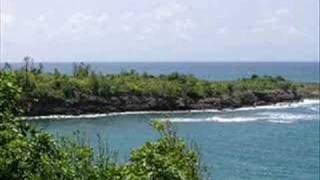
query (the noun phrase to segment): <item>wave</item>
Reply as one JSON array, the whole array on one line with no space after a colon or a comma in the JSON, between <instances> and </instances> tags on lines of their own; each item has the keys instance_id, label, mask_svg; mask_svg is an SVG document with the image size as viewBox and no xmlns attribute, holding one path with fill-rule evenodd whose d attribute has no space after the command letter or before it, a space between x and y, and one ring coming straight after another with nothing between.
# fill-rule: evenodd
<instances>
[{"instance_id":1,"label":"wave","mask_svg":"<svg viewBox=\"0 0 320 180\"><path fill-rule=\"evenodd\" d=\"M285 118L284 119L285 115L283 115L283 118L278 118L258 117L240 117L230 118L214 117L202 119L190 118L175 118L159 119L162 121L168 121L176 123L195 122L210 122L229 123L233 123L250 122L261 121L265 121L273 123L292 123L296 122L300 120L311 120L315 119L314 117L302 116L303 115L294 117L296 115L293 115Z\"/></svg>"},{"instance_id":2,"label":"wave","mask_svg":"<svg viewBox=\"0 0 320 180\"><path fill-rule=\"evenodd\" d=\"M310 110L315 112L319 112L320 110L320 106L316 106L318 107L309 107Z\"/></svg>"},{"instance_id":3,"label":"wave","mask_svg":"<svg viewBox=\"0 0 320 180\"><path fill-rule=\"evenodd\" d=\"M252 118L248 117L235 117L231 118L215 117L210 117L208 118L202 118L204 119L196 118L164 118L159 120L162 121L179 122L225 122L223 123L232 122L244 122L255 121L259 120L259 118L253 117Z\"/></svg>"},{"instance_id":4,"label":"wave","mask_svg":"<svg viewBox=\"0 0 320 180\"><path fill-rule=\"evenodd\" d=\"M267 121L271 123L284 124L290 124L296 121L292 121L280 120L269 120Z\"/></svg>"},{"instance_id":5,"label":"wave","mask_svg":"<svg viewBox=\"0 0 320 180\"><path fill-rule=\"evenodd\" d=\"M304 100L296 102L288 102L278 103L271 105L267 105L252 107L245 107L234 109L226 109L222 111L243 111L260 110L277 109L281 109L296 108L311 105L320 105L320 99L304 99Z\"/></svg>"},{"instance_id":6,"label":"wave","mask_svg":"<svg viewBox=\"0 0 320 180\"><path fill-rule=\"evenodd\" d=\"M308 114L303 114L285 113L265 112L261 112L263 113L258 113L253 117L245 117L241 116L237 117L222 117L216 116L204 118L164 118L159 120L162 121L168 121L176 123L195 122L210 122L229 123L238 123L245 122L264 121L274 123L293 123L299 121L306 121L318 119L319 121L319 115L317 114L312 115Z\"/></svg>"},{"instance_id":7,"label":"wave","mask_svg":"<svg viewBox=\"0 0 320 180\"><path fill-rule=\"evenodd\" d=\"M268 122L277 123L293 123L299 121L307 121L319 119L319 117L317 117L317 114L313 115L307 114L302 114L284 113L270 113L268 120Z\"/></svg>"},{"instance_id":8,"label":"wave","mask_svg":"<svg viewBox=\"0 0 320 180\"><path fill-rule=\"evenodd\" d=\"M278 109L295 108L312 105L320 105L320 100L310 99L306 99L298 102L282 103L278 103L273 105L269 105L253 107L246 107L234 109L228 109L220 110L214 109L194 110L190 110L168 111L137 111L119 112L99 114L94 114L72 115L56 115L42 116L26 117L22 117L22 119L27 120L48 120L71 119L91 119L107 117L113 116L132 115L136 115L159 114L172 114L195 113L222 113L222 114L230 112L247 111L263 110L274 109ZM258 118L251 118L245 117L246 120L239 119L239 116L230 120L218 119L214 121L221 122L225 121L230 122L256 121L254 120ZM313 111L319 111L318 107L311 106L310 109ZM189 121L200 121L193 119L189 118ZM205 121L210 121L209 119Z\"/></svg>"},{"instance_id":9,"label":"wave","mask_svg":"<svg viewBox=\"0 0 320 180\"><path fill-rule=\"evenodd\" d=\"M266 117L270 119L286 119L290 120L299 119L304 119L306 120L313 119L318 115L316 114L312 115L308 114L297 114L291 113L275 112L261 112L263 113L259 113L258 115Z\"/></svg>"},{"instance_id":10,"label":"wave","mask_svg":"<svg viewBox=\"0 0 320 180\"><path fill-rule=\"evenodd\" d=\"M45 120L72 119L92 119L99 118L116 116L133 115L146 115L151 114L149 115L156 114L175 114L192 113L211 112L222 112L219 110L211 109L207 109L205 110L189 110L169 111L137 111L117 112L110 113L96 114L92 114L72 115L55 115L41 116L25 117L21 117L21 119L26 120Z\"/></svg>"}]
</instances>

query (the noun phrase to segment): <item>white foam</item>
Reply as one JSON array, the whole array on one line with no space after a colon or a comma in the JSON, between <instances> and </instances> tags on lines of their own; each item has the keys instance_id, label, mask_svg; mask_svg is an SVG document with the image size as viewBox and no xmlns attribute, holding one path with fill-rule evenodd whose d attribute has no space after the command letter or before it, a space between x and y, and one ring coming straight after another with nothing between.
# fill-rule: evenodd
<instances>
[{"instance_id":1,"label":"white foam","mask_svg":"<svg viewBox=\"0 0 320 180\"><path fill-rule=\"evenodd\" d=\"M261 121L265 121L275 123L292 123L298 121L312 120L317 119L319 120L319 116L315 115L306 114L302 114L282 113L268 112L265 112L261 113L256 114L256 116L252 117L240 117L242 116L236 117L224 117L214 116L206 118L169 118L159 119L162 121L168 121L177 123L194 122L210 122L229 123L235 123L248 122Z\"/></svg>"},{"instance_id":2,"label":"white foam","mask_svg":"<svg viewBox=\"0 0 320 180\"><path fill-rule=\"evenodd\" d=\"M261 115L267 118L272 119L277 119L294 120L300 120L298 119L304 120L308 120L316 118L317 115L303 114L284 113L267 112L262 112L264 113L260 113L257 115Z\"/></svg>"},{"instance_id":3,"label":"white foam","mask_svg":"<svg viewBox=\"0 0 320 180\"><path fill-rule=\"evenodd\" d=\"M268 122L280 124L290 124L294 122L295 121L278 120L268 120Z\"/></svg>"},{"instance_id":4,"label":"white foam","mask_svg":"<svg viewBox=\"0 0 320 180\"><path fill-rule=\"evenodd\" d=\"M319 112L320 110L320 106L316 106L318 107L310 107L308 108L312 111Z\"/></svg>"},{"instance_id":5,"label":"white foam","mask_svg":"<svg viewBox=\"0 0 320 180\"><path fill-rule=\"evenodd\" d=\"M214 117L210 118L212 121L225 123L238 122L251 122L260 120L260 118L258 117L237 117L227 118L217 117Z\"/></svg>"},{"instance_id":6,"label":"white foam","mask_svg":"<svg viewBox=\"0 0 320 180\"><path fill-rule=\"evenodd\" d=\"M39 116L27 117L23 117L20 119L27 120L32 120L59 119L90 119L106 117L114 116L133 115L138 115L157 114L173 114L192 113L212 112L221 112L220 110L212 109L205 109L203 110L187 110L167 111L137 111L117 112L110 113L96 114L92 114L72 115L57 115Z\"/></svg>"},{"instance_id":7,"label":"white foam","mask_svg":"<svg viewBox=\"0 0 320 180\"><path fill-rule=\"evenodd\" d=\"M163 121L178 122L203 122L207 121L207 119L193 118L161 118L163 119L158 119L156 120Z\"/></svg>"},{"instance_id":8,"label":"white foam","mask_svg":"<svg viewBox=\"0 0 320 180\"><path fill-rule=\"evenodd\" d=\"M279 103L271 105L260 106L252 107L246 107L234 109L227 109L223 111L242 111L259 110L275 109L279 109L296 108L301 107L309 105L315 105L320 104L320 100L318 99L304 99L304 100L297 102L289 102Z\"/></svg>"},{"instance_id":9,"label":"white foam","mask_svg":"<svg viewBox=\"0 0 320 180\"><path fill-rule=\"evenodd\" d=\"M208 117L210 118L205 118L201 119L197 118L164 118L159 120L162 121L179 122L220 122L224 123L239 122L244 122L257 121L261 119L258 117L234 117L230 118L218 117Z\"/></svg>"},{"instance_id":10,"label":"white foam","mask_svg":"<svg viewBox=\"0 0 320 180\"><path fill-rule=\"evenodd\" d=\"M319 117L316 116L318 115L302 114L298 114L280 113L272 113L268 121L270 122L277 123L293 123L299 121L308 121L318 119L319 121Z\"/></svg>"}]
</instances>

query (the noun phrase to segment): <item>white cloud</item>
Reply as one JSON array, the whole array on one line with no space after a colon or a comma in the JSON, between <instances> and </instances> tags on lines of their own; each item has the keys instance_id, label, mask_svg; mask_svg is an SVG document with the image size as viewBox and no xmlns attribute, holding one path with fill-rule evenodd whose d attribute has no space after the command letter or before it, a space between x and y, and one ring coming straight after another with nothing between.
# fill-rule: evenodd
<instances>
[{"instance_id":1,"label":"white cloud","mask_svg":"<svg viewBox=\"0 0 320 180\"><path fill-rule=\"evenodd\" d=\"M161 35L165 38L171 37L175 37L182 40L192 40L192 35L191 31L196 28L196 23L191 18L187 12L188 8L189 7L184 4L176 2L166 2L156 3L152 5L150 9L146 8L145 10L133 12L131 11L123 13L120 17L114 17L115 21L118 22L121 30L127 34L127 36L131 35L135 39L139 41L148 41L154 44L158 42L152 39L159 38ZM117 28L117 22L115 27Z\"/></svg>"},{"instance_id":2,"label":"white cloud","mask_svg":"<svg viewBox=\"0 0 320 180\"><path fill-rule=\"evenodd\" d=\"M183 20L177 20L175 23L175 28L177 29L175 29L177 33L177 37L183 40L190 41L193 39L192 33L191 32L195 27L195 26L194 22L190 19L185 19Z\"/></svg>"},{"instance_id":3,"label":"white cloud","mask_svg":"<svg viewBox=\"0 0 320 180\"><path fill-rule=\"evenodd\" d=\"M45 15L41 15L38 17L38 21L41 22L46 22L47 21L47 17Z\"/></svg>"},{"instance_id":4,"label":"white cloud","mask_svg":"<svg viewBox=\"0 0 320 180\"><path fill-rule=\"evenodd\" d=\"M268 24L273 25L281 23L281 21L284 21L282 20L289 18L286 16L290 15L290 13L289 9L283 8L281 9L279 9L275 10L271 16L271 17L266 18L261 22L264 24Z\"/></svg>"},{"instance_id":5,"label":"white cloud","mask_svg":"<svg viewBox=\"0 0 320 180\"><path fill-rule=\"evenodd\" d=\"M54 38L58 36L60 37L63 36L70 36L71 39L76 40L80 40L81 38L92 37L100 37L106 33L107 25L107 24L109 20L109 14L104 12L100 13L77 13L73 14L63 22L62 23L59 28L55 30L50 32L50 38Z\"/></svg>"},{"instance_id":6,"label":"white cloud","mask_svg":"<svg viewBox=\"0 0 320 180\"><path fill-rule=\"evenodd\" d=\"M319 14L318 3L298 0L283 0L251 1L245 0L231 1L205 0L200 2L189 0L154 0L134 1L130 0L112 1L94 0L95 3L84 0L58 0L43 2L36 0L21 1L11 0L9 5L5 8L7 17L1 16L1 24L11 25L6 32L6 38L17 45L11 47L12 57L24 54L24 49L32 49L34 53L41 52L51 58L56 56L67 57L79 56L115 59L122 57L138 58L143 57L164 57L175 56L191 58L202 57L207 58L230 56L230 49L240 48L239 53L233 56L252 55L252 47L257 48L275 50L292 50L289 55L292 55L293 49L301 45L306 48L300 50L308 52L318 46L318 37L319 17L314 15ZM149 48L143 55L138 49ZM271 45L284 44L282 49ZM265 55L257 53L257 58ZM18 44L21 52L17 50ZM193 43L184 43L188 41Z\"/></svg>"},{"instance_id":7,"label":"white cloud","mask_svg":"<svg viewBox=\"0 0 320 180\"><path fill-rule=\"evenodd\" d=\"M59 20L54 13L45 13L24 23L28 29L28 32L42 39L46 37L52 41L67 41L71 43L75 41L79 42L81 41L90 42L96 41L107 42L111 39L118 39L118 41L134 42L137 41L145 41L147 46L151 44L160 44L165 41L170 40L174 40L173 38L180 40L190 40L194 38L192 32L195 28L196 24L188 10L189 10L189 6L181 1L176 0L172 1L158 1L157 3L153 3L138 10L134 8L121 11L103 10L95 11L89 10L61 14ZM164 37L159 41L154 41L160 37Z\"/></svg>"},{"instance_id":8,"label":"white cloud","mask_svg":"<svg viewBox=\"0 0 320 180\"><path fill-rule=\"evenodd\" d=\"M265 32L265 28L261 27L254 27L249 30L253 33L261 33Z\"/></svg>"},{"instance_id":9,"label":"white cloud","mask_svg":"<svg viewBox=\"0 0 320 180\"><path fill-rule=\"evenodd\" d=\"M133 27L128 24L123 24L122 23L121 28L123 31L128 33L132 31L133 29Z\"/></svg>"},{"instance_id":10,"label":"white cloud","mask_svg":"<svg viewBox=\"0 0 320 180\"><path fill-rule=\"evenodd\" d=\"M36 17L33 17L31 21L25 22L22 23L23 27L26 32L30 33L30 36L36 36L40 38L41 38L42 42L45 38L50 38L51 34L54 30L50 28L50 22L48 18L48 14L42 14Z\"/></svg>"},{"instance_id":11,"label":"white cloud","mask_svg":"<svg viewBox=\"0 0 320 180\"><path fill-rule=\"evenodd\" d=\"M155 8L153 13L156 19L158 20L162 20L173 17L181 13L185 12L186 8L186 7L179 3L175 2L170 2L170 3L163 5L158 5L160 6Z\"/></svg>"},{"instance_id":12,"label":"white cloud","mask_svg":"<svg viewBox=\"0 0 320 180\"><path fill-rule=\"evenodd\" d=\"M295 27L294 26L290 26L288 29L288 34L294 35L295 34L299 34L299 30Z\"/></svg>"},{"instance_id":13,"label":"white cloud","mask_svg":"<svg viewBox=\"0 0 320 180\"><path fill-rule=\"evenodd\" d=\"M275 14L281 16L285 16L290 14L290 13L289 9L285 8L281 9L279 9L275 11Z\"/></svg>"},{"instance_id":14,"label":"white cloud","mask_svg":"<svg viewBox=\"0 0 320 180\"><path fill-rule=\"evenodd\" d=\"M13 15L2 12L0 12L0 21L1 25L9 25L14 23L16 18L13 16Z\"/></svg>"},{"instance_id":15,"label":"white cloud","mask_svg":"<svg viewBox=\"0 0 320 180\"><path fill-rule=\"evenodd\" d=\"M195 28L195 26L194 22L190 19L184 19L182 20L176 21L176 27L179 29L191 29Z\"/></svg>"},{"instance_id":16,"label":"white cloud","mask_svg":"<svg viewBox=\"0 0 320 180\"><path fill-rule=\"evenodd\" d=\"M274 24L278 22L279 20L279 18L275 16L268 18L264 20L263 21L264 24Z\"/></svg>"},{"instance_id":17,"label":"white cloud","mask_svg":"<svg viewBox=\"0 0 320 180\"><path fill-rule=\"evenodd\" d=\"M217 34L226 34L228 32L228 28L226 27L222 27L217 29Z\"/></svg>"},{"instance_id":18,"label":"white cloud","mask_svg":"<svg viewBox=\"0 0 320 180\"><path fill-rule=\"evenodd\" d=\"M75 13L77 14L73 14L68 20L67 23L71 24L74 27L78 27L95 26L97 27L103 25L108 21L109 17L110 16L106 13L93 14L89 13Z\"/></svg>"},{"instance_id":19,"label":"white cloud","mask_svg":"<svg viewBox=\"0 0 320 180\"><path fill-rule=\"evenodd\" d=\"M292 21L292 17L289 9L284 8L271 11L268 17L264 18L259 22L253 25L252 27L248 28L247 35L255 35L254 42L258 44L263 44L266 42L271 42L278 45L286 45L290 42L291 43L295 43L299 41L305 41L307 37L306 33L302 31L303 27L302 25L298 25Z\"/></svg>"}]
</instances>

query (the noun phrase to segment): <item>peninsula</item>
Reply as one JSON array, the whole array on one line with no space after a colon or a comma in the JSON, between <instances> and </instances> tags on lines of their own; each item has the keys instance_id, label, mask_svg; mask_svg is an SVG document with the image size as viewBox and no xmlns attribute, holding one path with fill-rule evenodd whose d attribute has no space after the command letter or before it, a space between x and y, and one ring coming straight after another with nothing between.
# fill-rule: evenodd
<instances>
[{"instance_id":1,"label":"peninsula","mask_svg":"<svg viewBox=\"0 0 320 180\"><path fill-rule=\"evenodd\" d=\"M15 70L9 68L5 69L12 72L16 80L22 89L22 96L20 104L25 116L62 115L72 115L102 113L133 111L152 111L175 110L189 110L237 108L241 107L250 106L268 105L280 102L289 102L298 101L304 98L315 98L319 97L319 84L302 84L290 82L282 77L261 76L253 75L249 78L245 78L232 81L216 82L199 79L192 75L188 75L176 73L165 75L154 76L146 73L140 74L133 70L116 74L98 74L90 69L90 65L84 64L74 64L73 75L67 75L60 73L57 69L52 73L45 73L41 64L36 66L32 63L26 63L21 69Z\"/></svg>"}]
</instances>

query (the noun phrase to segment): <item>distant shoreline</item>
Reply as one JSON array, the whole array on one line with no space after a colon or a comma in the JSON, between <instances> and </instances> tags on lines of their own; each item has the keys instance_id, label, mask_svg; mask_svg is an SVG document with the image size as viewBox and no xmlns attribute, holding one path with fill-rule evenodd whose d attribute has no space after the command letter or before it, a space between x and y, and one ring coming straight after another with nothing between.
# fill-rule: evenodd
<instances>
[{"instance_id":1,"label":"distant shoreline","mask_svg":"<svg viewBox=\"0 0 320 180\"><path fill-rule=\"evenodd\" d=\"M320 95L318 91L314 91L315 88L320 86L317 84L312 86L307 86L301 90L293 91L288 91L278 90L266 92L247 92L243 95L240 95L243 99L239 101L235 99L240 97L226 98L228 99L210 97L194 100L186 98L174 99L168 99L159 97L147 96L125 95L113 96L106 99L95 96L84 96L82 100L75 103L70 104L70 100L64 100L50 99L42 100L41 103L37 102L30 105L34 109L25 115L26 117L61 118L59 117L70 118L78 118L76 117L91 118L116 115L145 114L174 113L197 112L221 112L230 110L234 110L246 108L253 108L269 106L273 106L281 104L290 104L304 101L305 100L320 100ZM310 87L312 89L306 89ZM25 103L28 104L27 100Z\"/></svg>"},{"instance_id":2,"label":"distant shoreline","mask_svg":"<svg viewBox=\"0 0 320 180\"><path fill-rule=\"evenodd\" d=\"M214 112L221 113L233 111L244 111L260 109L271 109L288 108L294 106L299 106L309 104L320 104L320 99L318 98L314 98L312 99L303 99L298 101L284 102L274 103L276 104L253 106L248 106L237 108L232 109L228 108L220 110L216 109L199 109L181 110L177 110L155 111L127 111L121 112L101 113L91 114L69 115L51 115L39 116L21 117L22 120L29 120L33 121L40 120L62 120L70 119L68 120L79 119L94 119L106 117L120 116L131 115L139 115L166 114L173 114L196 113L207 113Z\"/></svg>"},{"instance_id":3,"label":"distant shoreline","mask_svg":"<svg viewBox=\"0 0 320 180\"><path fill-rule=\"evenodd\" d=\"M18 107L24 111L22 115L31 117L36 116L49 116L53 114L65 115L98 114L105 114L127 112L152 111L182 111L215 109L219 110L268 105L284 102L294 102L299 101L304 98L316 98L320 97L319 83L305 83L301 84L292 82L279 75L275 76L266 75L260 76L252 73L251 77L238 78L237 80L230 80L216 81L198 77L195 75L187 72L186 74L176 72L154 75L146 72L142 73L133 69L129 71L122 70L118 73L109 72L108 74L101 73L89 64L82 63L78 64L73 64L69 70L70 74L66 74L55 67L51 73L46 72L43 64L34 62L32 58L26 57L24 60L25 64L21 67L17 69L9 64L4 64L3 73L11 73L15 81L21 89L22 92ZM212 73L213 69L206 67L201 67L208 70ZM228 72L233 69L224 69Z\"/></svg>"},{"instance_id":4,"label":"distant shoreline","mask_svg":"<svg viewBox=\"0 0 320 180\"><path fill-rule=\"evenodd\" d=\"M140 73L146 72L153 75L168 74L175 72L178 72L182 74L192 74L201 79L213 81L225 81L236 80L240 78L247 78L254 74L261 76L265 75L276 76L280 75L293 82L298 83L310 82L313 83L320 83L320 79L316 76L319 72L318 64L316 61L300 62L302 61L292 62L287 61L275 62L268 61L254 62L244 61L238 62L234 61L222 62L209 62L204 61L200 62L158 62L145 62L141 61L133 62L127 62L125 61L121 62L83 61L85 64L89 64L93 67L91 69L97 73L108 74L117 74L123 71L129 71L133 69ZM54 73L54 68L58 69L62 73L68 75L72 75L72 68L74 64L79 64L81 61L59 62L44 62L46 61L38 62L39 61L33 63L36 65L42 64L44 68L42 72L50 73ZM21 61L11 63L13 69L19 69L25 64ZM5 65L5 61L1 64Z\"/></svg>"}]
</instances>

